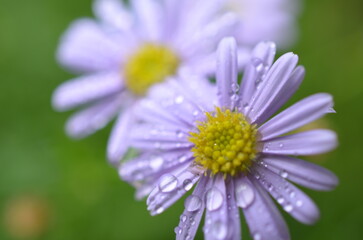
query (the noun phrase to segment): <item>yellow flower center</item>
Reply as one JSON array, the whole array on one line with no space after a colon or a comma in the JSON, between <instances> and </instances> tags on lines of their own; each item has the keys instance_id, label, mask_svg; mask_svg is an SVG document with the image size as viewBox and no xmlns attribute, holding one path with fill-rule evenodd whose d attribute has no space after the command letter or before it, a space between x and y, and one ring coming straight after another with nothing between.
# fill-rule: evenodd
<instances>
[{"instance_id":1,"label":"yellow flower center","mask_svg":"<svg viewBox=\"0 0 363 240\"><path fill-rule=\"evenodd\" d=\"M228 109L222 111L219 107L215 107L215 112L211 113L207 111L206 115L207 119L203 122L198 122L197 131L195 132L190 132L191 137L188 140L195 144L192 150L195 158L195 162L210 170L213 174L222 173L225 175L231 175L233 176L238 173L247 171L255 158L256 154L256 145L257 131L256 126L248 123L245 117L242 113L232 111Z\"/></svg>"},{"instance_id":2,"label":"yellow flower center","mask_svg":"<svg viewBox=\"0 0 363 240\"><path fill-rule=\"evenodd\" d=\"M176 54L172 50L165 46L151 43L147 43L140 47L134 54L130 56L127 62L124 67L124 72L125 82L128 89L136 95L144 95L146 92L153 84L161 82L168 76L173 75L176 71L180 61Z\"/></svg>"}]
</instances>

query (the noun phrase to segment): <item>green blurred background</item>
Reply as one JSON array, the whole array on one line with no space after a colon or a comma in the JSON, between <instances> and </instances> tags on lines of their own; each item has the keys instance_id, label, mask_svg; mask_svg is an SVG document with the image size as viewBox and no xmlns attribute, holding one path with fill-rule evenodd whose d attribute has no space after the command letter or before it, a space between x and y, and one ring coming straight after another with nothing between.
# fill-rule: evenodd
<instances>
[{"instance_id":1,"label":"green blurred background","mask_svg":"<svg viewBox=\"0 0 363 240\"><path fill-rule=\"evenodd\" d=\"M183 207L182 200L160 216L152 217L148 214L144 201L134 201L132 188L119 180L117 172L105 162L105 149L110 126L85 140L77 141L71 140L64 134L63 126L70 113L55 113L50 106L51 95L55 87L72 76L60 68L55 61L54 54L60 36L71 21L81 16L91 16L91 0L0 0L0 165L0 239L38 239L61 240L84 239L92 240L105 239L174 239L174 228L178 223ZM304 9L299 20L300 34L299 41L292 50L300 55L300 61L307 69L306 80L292 101L316 92L329 92L335 96L337 114L332 114L318 123L334 129L339 133L340 147L328 155L310 159L334 171L339 177L341 183L335 191L326 193L306 190L320 206L322 218L315 226L304 226L285 214L293 240L348 239L363 239L363 163L362 152L363 114L362 110L363 96L363 0L310 0L304 2ZM246 226L243 225L244 239L249 239ZM203 235L199 231L197 239L202 239Z\"/></svg>"}]
</instances>

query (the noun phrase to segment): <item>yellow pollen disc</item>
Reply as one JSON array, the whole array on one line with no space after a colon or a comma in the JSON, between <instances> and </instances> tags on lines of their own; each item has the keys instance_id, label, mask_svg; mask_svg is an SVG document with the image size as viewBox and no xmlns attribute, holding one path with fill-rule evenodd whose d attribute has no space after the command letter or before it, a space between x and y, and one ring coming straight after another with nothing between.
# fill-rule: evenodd
<instances>
[{"instance_id":1,"label":"yellow pollen disc","mask_svg":"<svg viewBox=\"0 0 363 240\"><path fill-rule=\"evenodd\" d=\"M192 150L196 162L208 169L214 174L220 173L233 176L238 173L247 171L255 158L256 152L256 141L257 131L256 126L248 123L245 117L242 113L232 111L228 109L222 111L219 107L215 107L215 112L211 113L207 111L206 115L207 119L203 122L199 122L197 128L197 132L190 132L191 137L188 139L195 145Z\"/></svg>"},{"instance_id":2,"label":"yellow pollen disc","mask_svg":"<svg viewBox=\"0 0 363 240\"><path fill-rule=\"evenodd\" d=\"M144 95L150 86L156 83L162 82L167 76L173 75L176 71L180 61L176 54L170 49L168 47L151 43L147 43L140 47L134 54L130 56L127 62L124 67L124 72L125 82L128 89L136 95Z\"/></svg>"}]
</instances>

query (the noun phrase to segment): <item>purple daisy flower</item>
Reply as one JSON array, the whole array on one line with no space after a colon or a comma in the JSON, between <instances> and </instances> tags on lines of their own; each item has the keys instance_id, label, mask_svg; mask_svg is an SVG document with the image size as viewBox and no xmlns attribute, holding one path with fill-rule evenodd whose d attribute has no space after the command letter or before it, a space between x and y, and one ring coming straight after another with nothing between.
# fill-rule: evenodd
<instances>
[{"instance_id":1,"label":"purple daisy flower","mask_svg":"<svg viewBox=\"0 0 363 240\"><path fill-rule=\"evenodd\" d=\"M239 206L242 210L252 235L256 240L261 239L275 240L290 239L288 228L269 195L287 212L295 219L306 224L313 224L319 217L319 210L313 201L289 181L316 190L332 190L339 182L334 174L323 168L291 156L320 154L331 150L337 146L336 134L332 131L320 129L296 133L292 131L333 111L333 101L329 94L321 93L310 96L298 102L269 119L293 94L298 88L304 77L305 69L301 66L297 66L298 58L294 53L288 53L282 56L274 63L275 45L270 42L264 42L257 45L245 70L240 88L238 82L236 42L233 38L224 38L218 47L217 56L216 86L212 86L207 81L183 72L178 80L172 79L162 86L155 86L150 90L148 99L144 99L137 108L137 115L144 120L132 130L131 145L140 151L140 155L134 159L121 163L119 170L120 177L137 188L136 197L141 198L148 195L147 206L152 215L160 214L195 186L193 193L185 199L185 209L175 230L177 239L193 239L204 212L206 210L204 229L205 239L241 239Z\"/></svg>"},{"instance_id":2,"label":"purple daisy flower","mask_svg":"<svg viewBox=\"0 0 363 240\"><path fill-rule=\"evenodd\" d=\"M226 14L217 17L216 13L220 8L220 0L205 1L201 0L167 0L163 1L151 0L136 0L130 1L130 6L126 6L119 0L95 0L94 11L99 21L85 18L75 21L62 38L57 57L60 63L71 70L84 75L63 84L57 88L53 96L53 105L56 110L63 111L79 107L85 108L72 116L66 124L66 130L69 135L75 138L81 138L89 135L102 128L118 114L119 116L110 138L108 146L108 157L112 163L117 163L127 148L127 134L129 126L133 123L132 110L136 102L146 94L150 86L162 82L167 78L174 75L182 68L197 66L198 74L211 74L215 70L214 49L222 37L231 34L237 26L238 19L232 14ZM246 59L247 50L239 49L241 60Z\"/></svg>"}]
</instances>

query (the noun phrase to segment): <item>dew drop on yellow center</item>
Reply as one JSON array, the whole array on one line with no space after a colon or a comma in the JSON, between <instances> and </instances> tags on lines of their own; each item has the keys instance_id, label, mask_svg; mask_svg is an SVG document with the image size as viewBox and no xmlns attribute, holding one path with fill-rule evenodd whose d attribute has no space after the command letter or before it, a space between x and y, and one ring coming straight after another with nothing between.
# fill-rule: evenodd
<instances>
[{"instance_id":1,"label":"dew drop on yellow center","mask_svg":"<svg viewBox=\"0 0 363 240\"><path fill-rule=\"evenodd\" d=\"M129 57L124 67L124 71L125 83L127 87L130 91L136 95L144 95L151 86L157 83L161 82L167 77L176 73L180 61L177 55L169 48L165 46L152 43L147 43L139 47L139 48L134 54Z\"/></svg>"},{"instance_id":2,"label":"dew drop on yellow center","mask_svg":"<svg viewBox=\"0 0 363 240\"><path fill-rule=\"evenodd\" d=\"M206 120L198 123L196 132L190 132L191 137L188 140L195 144L192 150L195 158L195 162L210 170L214 174L221 173L233 176L241 172L245 172L248 170L256 156L256 142L257 130L255 125L250 125L242 113L232 111L228 109L222 110L217 106L214 113L206 112Z\"/></svg>"}]
</instances>

